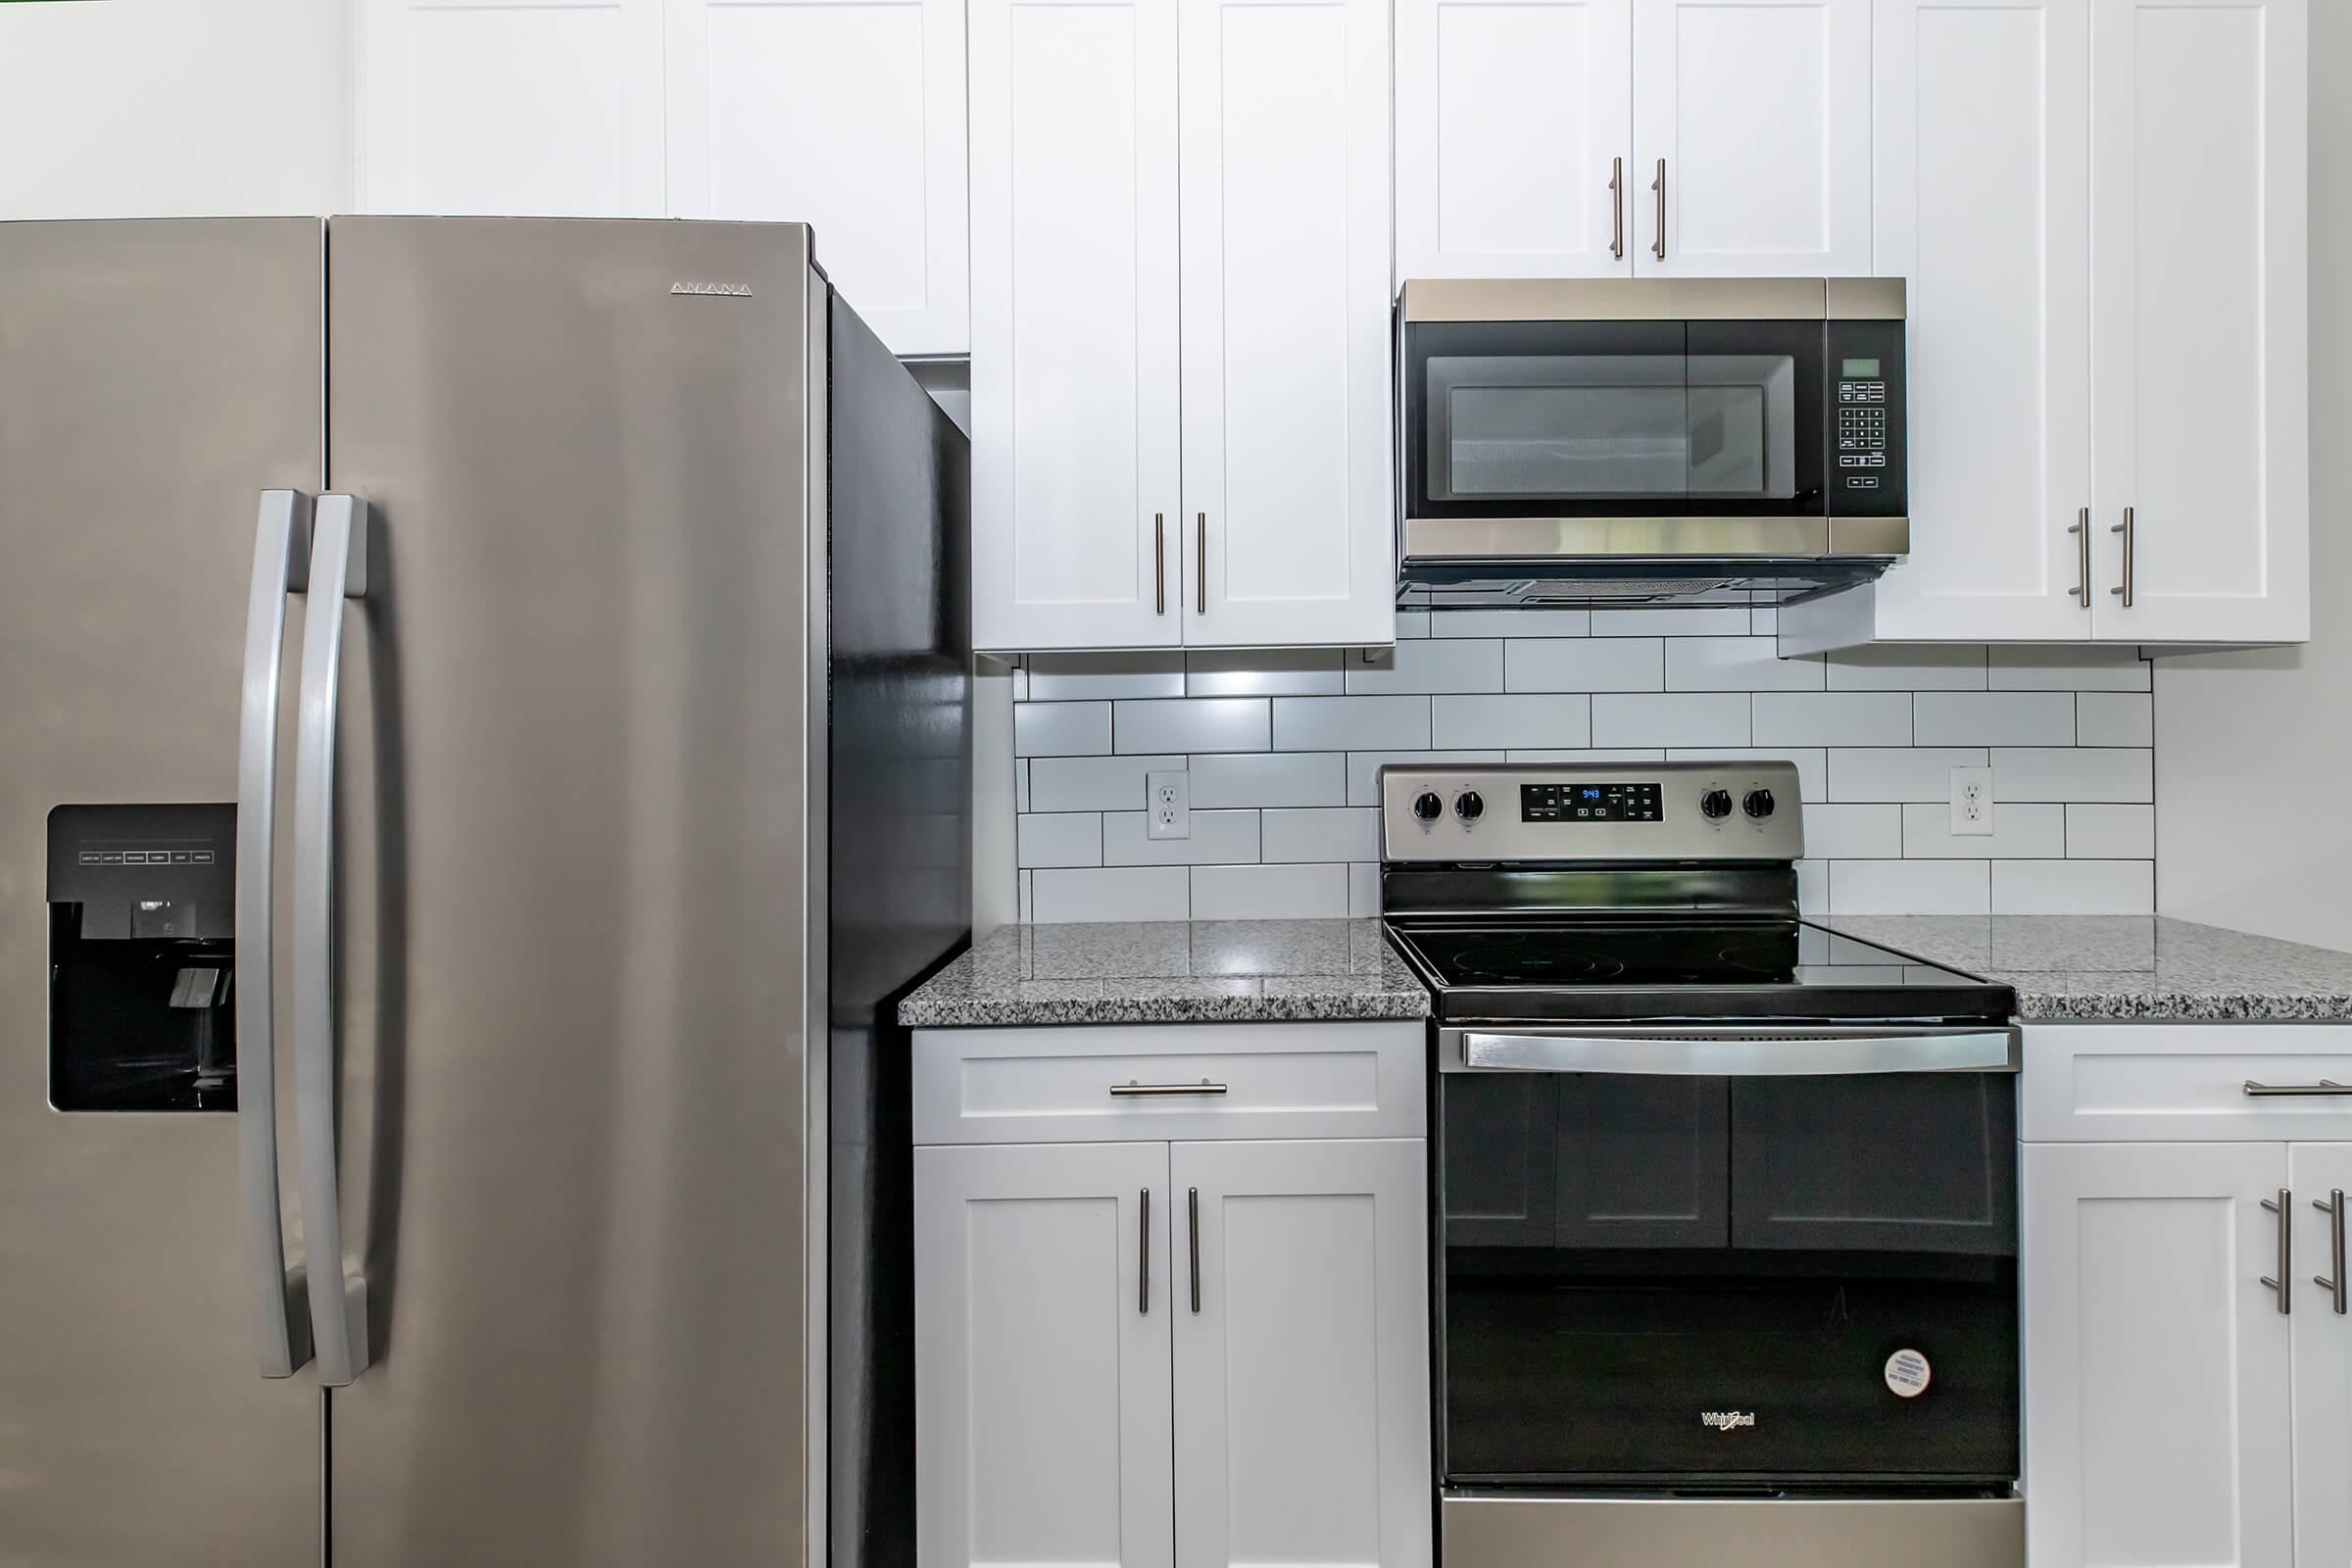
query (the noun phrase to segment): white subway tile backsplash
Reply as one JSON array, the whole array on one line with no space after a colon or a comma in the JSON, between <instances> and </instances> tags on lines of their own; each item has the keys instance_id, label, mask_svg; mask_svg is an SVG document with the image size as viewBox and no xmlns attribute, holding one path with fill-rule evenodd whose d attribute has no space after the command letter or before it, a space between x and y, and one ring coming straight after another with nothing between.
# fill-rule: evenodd
<instances>
[{"instance_id":1,"label":"white subway tile backsplash","mask_svg":"<svg viewBox=\"0 0 2352 1568\"><path fill-rule=\"evenodd\" d=\"M2153 912L2153 861L2144 859L2107 860L2080 859L2050 860L2002 860L1991 861L1992 912L2003 914L2145 914Z\"/></svg>"},{"instance_id":2,"label":"white subway tile backsplash","mask_svg":"<svg viewBox=\"0 0 2352 1568\"><path fill-rule=\"evenodd\" d=\"M1868 802L1948 802L1950 794L1949 770L1955 766L1988 766L1989 751L1984 748L1838 748L1828 751L1828 799L1839 801ZM2000 781L1995 775L1995 800L2000 799Z\"/></svg>"},{"instance_id":3,"label":"white subway tile backsplash","mask_svg":"<svg viewBox=\"0 0 2352 1568\"><path fill-rule=\"evenodd\" d=\"M1592 632L1592 612L1581 610L1490 610L1438 612L1429 615L1430 635L1445 638L1489 637L1520 639L1535 638L1582 638Z\"/></svg>"},{"instance_id":4,"label":"white subway tile backsplash","mask_svg":"<svg viewBox=\"0 0 2352 1568\"><path fill-rule=\"evenodd\" d=\"M1199 920L1269 918L1342 918L1348 908L1348 869L1346 863L1303 864L1196 865L1190 870L1192 918Z\"/></svg>"},{"instance_id":5,"label":"white subway tile backsplash","mask_svg":"<svg viewBox=\"0 0 2352 1568\"><path fill-rule=\"evenodd\" d=\"M1352 652L1327 649L1200 651L1186 655L1187 674L1184 695L1194 697L1317 695L1338 695L1344 692L1343 661L1354 657Z\"/></svg>"},{"instance_id":6,"label":"white subway tile backsplash","mask_svg":"<svg viewBox=\"0 0 2352 1568\"><path fill-rule=\"evenodd\" d=\"M2077 745L2084 747L2150 747L2153 743L2152 694L2145 693L2084 692L2077 695Z\"/></svg>"},{"instance_id":7,"label":"white subway tile backsplash","mask_svg":"<svg viewBox=\"0 0 2352 1568\"><path fill-rule=\"evenodd\" d=\"M1504 689L1511 692L1554 692L1577 693L1664 690L1665 681L1664 638L1516 638L1505 644Z\"/></svg>"},{"instance_id":8,"label":"white subway tile backsplash","mask_svg":"<svg viewBox=\"0 0 2352 1568\"><path fill-rule=\"evenodd\" d=\"M2073 804L2065 807L2066 852L2069 858L2103 859L2152 859L2155 853L2154 807L2150 805Z\"/></svg>"},{"instance_id":9,"label":"white subway tile backsplash","mask_svg":"<svg viewBox=\"0 0 2352 1568\"><path fill-rule=\"evenodd\" d=\"M1346 754L1335 752L1272 753L1204 755L1190 759L1190 789L1192 808L1247 807L1337 807L1348 803Z\"/></svg>"},{"instance_id":10,"label":"white subway tile backsplash","mask_svg":"<svg viewBox=\"0 0 2352 1568\"><path fill-rule=\"evenodd\" d=\"M1753 743L1760 746L1788 745L1837 746L1903 745L1911 740L1913 697L1907 693L1824 691L1801 693L1762 693L1755 695Z\"/></svg>"},{"instance_id":11,"label":"white subway tile backsplash","mask_svg":"<svg viewBox=\"0 0 2352 1568\"><path fill-rule=\"evenodd\" d=\"M1768 607L1751 608L1749 631L1755 635L1774 635L1777 630L1777 609Z\"/></svg>"},{"instance_id":12,"label":"white subway tile backsplash","mask_svg":"<svg viewBox=\"0 0 2352 1568\"><path fill-rule=\"evenodd\" d=\"M1831 913L1829 899L1829 861L1809 858L1796 861L1799 913L1807 918L1817 918Z\"/></svg>"},{"instance_id":13,"label":"white subway tile backsplash","mask_svg":"<svg viewBox=\"0 0 2352 1568\"><path fill-rule=\"evenodd\" d=\"M1154 653L1043 653L1026 656L1027 702L1129 698L1183 697L1186 693L1184 654L1177 652Z\"/></svg>"},{"instance_id":14,"label":"white subway tile backsplash","mask_svg":"<svg viewBox=\"0 0 2352 1568\"><path fill-rule=\"evenodd\" d=\"M1507 760L1502 750L1475 749L1441 752L1433 751L1388 751L1350 752L1347 758L1347 804L1355 807L1376 806L1380 803L1377 780L1380 768L1389 764L1431 764L1498 762Z\"/></svg>"},{"instance_id":15,"label":"white subway tile backsplash","mask_svg":"<svg viewBox=\"0 0 2352 1568\"><path fill-rule=\"evenodd\" d=\"M1029 810L1048 811L1140 809L1145 806L1148 772L1185 769L1188 761L1185 757L1168 755L1086 757L1040 757L1024 763L1031 776Z\"/></svg>"},{"instance_id":16,"label":"white subway tile backsplash","mask_svg":"<svg viewBox=\"0 0 2352 1568\"><path fill-rule=\"evenodd\" d=\"M1425 638L1432 635L1431 627L1432 613L1426 611L1397 611L1396 614L1396 636L1398 641L1413 638Z\"/></svg>"},{"instance_id":17,"label":"white subway tile backsplash","mask_svg":"<svg viewBox=\"0 0 2352 1568\"><path fill-rule=\"evenodd\" d=\"M1429 694L1496 691L1502 684L1503 662L1502 643L1492 639L1431 639L1400 644L1390 650L1369 651L1372 660L1354 659L1345 668L1346 691L1352 695Z\"/></svg>"},{"instance_id":18,"label":"white subway tile backsplash","mask_svg":"<svg viewBox=\"0 0 2352 1568\"><path fill-rule=\"evenodd\" d=\"M1379 863L1349 863L1348 868L1348 913L1350 917L1369 917L1381 914Z\"/></svg>"},{"instance_id":19,"label":"white subway tile backsplash","mask_svg":"<svg viewBox=\"0 0 2352 1568\"><path fill-rule=\"evenodd\" d=\"M1824 663L1817 656L1778 659L1776 639L1768 636L1672 638L1664 641L1667 690L1675 691L1734 692L1817 691L1824 689Z\"/></svg>"},{"instance_id":20,"label":"white subway tile backsplash","mask_svg":"<svg viewBox=\"0 0 2352 1568\"><path fill-rule=\"evenodd\" d=\"M1358 749L1426 750L1430 748L1431 698L1424 696L1354 696L1326 698L1273 698L1274 750L1349 751Z\"/></svg>"},{"instance_id":21,"label":"white subway tile backsplash","mask_svg":"<svg viewBox=\"0 0 2352 1568\"><path fill-rule=\"evenodd\" d=\"M1025 924L1034 922L1035 917L1034 910L1033 873L1023 869L1017 873L1016 905L1018 921Z\"/></svg>"},{"instance_id":22,"label":"white subway tile backsplash","mask_svg":"<svg viewBox=\"0 0 2352 1568\"><path fill-rule=\"evenodd\" d=\"M2145 691L2151 690L2151 664L2130 648L2021 646L1993 646L1988 649L1988 685L1993 689L2082 691L2097 690Z\"/></svg>"},{"instance_id":23,"label":"white subway tile backsplash","mask_svg":"<svg viewBox=\"0 0 2352 1568\"><path fill-rule=\"evenodd\" d=\"M1986 685L1986 649L1980 647L1886 645L1827 655L1827 686L1833 690L1984 690Z\"/></svg>"},{"instance_id":24,"label":"white subway tile backsplash","mask_svg":"<svg viewBox=\"0 0 2352 1568\"><path fill-rule=\"evenodd\" d=\"M1031 813L1018 817L1016 841L1016 863L1023 868L1091 866L1102 863L1102 817L1093 812L1069 813Z\"/></svg>"},{"instance_id":25,"label":"white subway tile backsplash","mask_svg":"<svg viewBox=\"0 0 2352 1568\"><path fill-rule=\"evenodd\" d=\"M1029 760L1014 760L1013 766L1015 812L1025 812L1032 809L1030 789L1031 763Z\"/></svg>"},{"instance_id":26,"label":"white subway tile backsplash","mask_svg":"<svg viewBox=\"0 0 2352 1568\"><path fill-rule=\"evenodd\" d=\"M1592 744L1604 747L1636 747L1642 746L1711 748L1745 746L1750 742L1750 698L1745 694L1682 693L1645 695L1604 694L1592 696Z\"/></svg>"},{"instance_id":27,"label":"white subway tile backsplash","mask_svg":"<svg viewBox=\"0 0 2352 1568\"><path fill-rule=\"evenodd\" d=\"M1830 862L1829 907L1838 914L1877 913L1982 914L1990 912L1988 862L1982 860L1925 860L1873 859Z\"/></svg>"},{"instance_id":28,"label":"white subway tile backsplash","mask_svg":"<svg viewBox=\"0 0 2352 1568\"><path fill-rule=\"evenodd\" d=\"M1073 702L1065 703L1021 703L1014 707L1014 750L1016 757L1062 756L1092 756L1110 752L1111 714L1109 702Z\"/></svg>"},{"instance_id":29,"label":"white subway tile backsplash","mask_svg":"<svg viewBox=\"0 0 2352 1568\"><path fill-rule=\"evenodd\" d=\"M1577 694L1500 694L1478 696L1443 696L1434 699L1432 745L1439 748L1506 748L1514 743L1541 747L1581 748L1591 743L1592 698Z\"/></svg>"},{"instance_id":30,"label":"white subway tile backsplash","mask_svg":"<svg viewBox=\"0 0 2352 1568\"><path fill-rule=\"evenodd\" d=\"M1905 852L1902 808L1893 805L1842 805L1827 803L1803 806L1804 848L1807 857L1826 859L1900 858Z\"/></svg>"},{"instance_id":31,"label":"white subway tile backsplash","mask_svg":"<svg viewBox=\"0 0 2352 1568\"><path fill-rule=\"evenodd\" d=\"M1114 731L1117 751L1127 753L1201 753L1265 751L1270 745L1269 700L1264 698L1206 698L1164 701L1121 701L1115 705Z\"/></svg>"},{"instance_id":32,"label":"white subway tile backsplash","mask_svg":"<svg viewBox=\"0 0 2352 1568\"><path fill-rule=\"evenodd\" d=\"M1033 872L1033 920L1038 923L1178 920L1190 917L1190 882L1187 867L1172 866L1042 869Z\"/></svg>"},{"instance_id":33,"label":"white subway tile backsplash","mask_svg":"<svg viewBox=\"0 0 2352 1568\"><path fill-rule=\"evenodd\" d=\"M1601 763L1657 761L1664 760L1667 754L1665 748L1592 748L1571 749L1564 748L1507 749L1503 755L1507 761Z\"/></svg>"},{"instance_id":34,"label":"white subway tile backsplash","mask_svg":"<svg viewBox=\"0 0 2352 1568\"><path fill-rule=\"evenodd\" d=\"M1254 860L1260 858L1260 812L1254 809L1202 809L1196 807L1190 811L1190 838L1154 840L1148 837L1149 811L1109 812L1102 818L1102 861L1107 865L1167 865Z\"/></svg>"},{"instance_id":35,"label":"white subway tile backsplash","mask_svg":"<svg viewBox=\"0 0 2352 1568\"><path fill-rule=\"evenodd\" d=\"M1900 808L1903 814L1903 855L1910 858L2057 858L2066 856L2065 809L2061 805L1997 801L1997 787L1990 835L1952 835L1950 803L1906 805Z\"/></svg>"},{"instance_id":36,"label":"white subway tile backsplash","mask_svg":"<svg viewBox=\"0 0 2352 1568\"><path fill-rule=\"evenodd\" d=\"M1996 748L1992 753L1996 802L2011 800L2137 804L2153 802L2152 752L2146 749L2095 748Z\"/></svg>"},{"instance_id":37,"label":"white subway tile backsplash","mask_svg":"<svg viewBox=\"0 0 2352 1568\"><path fill-rule=\"evenodd\" d=\"M1737 636L1750 634L1751 611L1746 605L1722 607L1672 607L1649 609L1599 610L1592 612L1591 635L1598 636Z\"/></svg>"},{"instance_id":38,"label":"white subway tile backsplash","mask_svg":"<svg viewBox=\"0 0 2352 1568\"><path fill-rule=\"evenodd\" d=\"M1913 699L1913 739L1918 745L2066 746L2075 742L2075 698L2071 692L2004 691L1976 693L1922 692Z\"/></svg>"},{"instance_id":39,"label":"white subway tile backsplash","mask_svg":"<svg viewBox=\"0 0 2352 1568\"><path fill-rule=\"evenodd\" d=\"M1376 808L1269 808L1262 813L1259 857L1265 862L1349 861L1362 862L1379 860L1379 811Z\"/></svg>"},{"instance_id":40,"label":"white subway tile backsplash","mask_svg":"<svg viewBox=\"0 0 2352 1568\"><path fill-rule=\"evenodd\" d=\"M1670 748L1664 755L1671 760L1783 760L1794 763L1798 770L1801 796L1807 802L1825 802L1831 799L1826 782L1826 750L1816 747L1785 747Z\"/></svg>"}]
</instances>

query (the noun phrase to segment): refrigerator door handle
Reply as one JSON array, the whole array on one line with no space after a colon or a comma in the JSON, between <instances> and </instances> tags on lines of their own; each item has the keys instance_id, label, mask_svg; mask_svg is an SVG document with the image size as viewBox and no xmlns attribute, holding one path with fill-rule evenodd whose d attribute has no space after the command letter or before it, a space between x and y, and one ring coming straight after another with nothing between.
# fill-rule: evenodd
<instances>
[{"instance_id":1,"label":"refrigerator door handle","mask_svg":"<svg viewBox=\"0 0 2352 1568\"><path fill-rule=\"evenodd\" d=\"M270 489L261 493L248 607L240 715L235 883L235 938L241 975L235 1003L239 1090L238 1132L261 1373L266 1378L287 1378L311 1358L303 1270L286 1264L279 1197L273 1019L273 891L278 713L287 602L307 581L312 516L309 497L292 489Z\"/></svg>"},{"instance_id":2,"label":"refrigerator door handle","mask_svg":"<svg viewBox=\"0 0 2352 1568\"><path fill-rule=\"evenodd\" d=\"M318 504L309 582L299 704L294 817L292 1021L294 1029L302 1200L313 1333L320 1382L329 1388L350 1384L366 1369L368 1356L365 1277L344 1272L336 1128L336 1053L333 979L334 770L339 675L344 622L341 600L364 598L367 587L368 507L352 496L327 494Z\"/></svg>"}]
</instances>

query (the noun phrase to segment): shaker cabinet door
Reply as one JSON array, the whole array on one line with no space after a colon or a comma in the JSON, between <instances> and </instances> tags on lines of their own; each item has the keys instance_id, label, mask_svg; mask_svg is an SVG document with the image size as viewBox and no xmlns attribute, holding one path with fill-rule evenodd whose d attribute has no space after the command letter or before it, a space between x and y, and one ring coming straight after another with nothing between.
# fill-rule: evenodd
<instances>
[{"instance_id":1,"label":"shaker cabinet door","mask_svg":"<svg viewBox=\"0 0 2352 1568\"><path fill-rule=\"evenodd\" d=\"M1628 172L1631 244L1637 274L1674 276L1863 276L1871 272L1871 0L1635 0L1633 47L1634 158Z\"/></svg>"},{"instance_id":2,"label":"shaker cabinet door","mask_svg":"<svg viewBox=\"0 0 2352 1568\"><path fill-rule=\"evenodd\" d=\"M1432 1541L1425 1143L1417 1139L1175 1144L1170 1154L1170 1194L1174 1200L1175 1471L1176 1553L1181 1568L1226 1568L1258 1562L1358 1568L1427 1568Z\"/></svg>"},{"instance_id":3,"label":"shaker cabinet door","mask_svg":"<svg viewBox=\"0 0 2352 1568\"><path fill-rule=\"evenodd\" d=\"M2024 1353L2029 1558L2038 1568L2147 1563L2192 1563L2239 1568L2289 1568L2293 1554L2289 1471L2290 1322L2262 1277L2278 1273L2279 1217L2264 1207L2287 1182L2286 1147L2279 1144L2027 1145L2024 1154ZM2298 1286L2296 1315L2320 1308L2315 1288Z\"/></svg>"},{"instance_id":4,"label":"shaker cabinet door","mask_svg":"<svg viewBox=\"0 0 2352 1568\"><path fill-rule=\"evenodd\" d=\"M2352 1561L2352 1280L2347 1280L2347 1221L2336 1210L2352 1199L2352 1143L2290 1145L2288 1185L2294 1196L2296 1299L2292 1319L2295 1562L2303 1568L2338 1568ZM2340 1280L2347 1287L2341 1297L2331 1287Z\"/></svg>"},{"instance_id":5,"label":"shaker cabinet door","mask_svg":"<svg viewBox=\"0 0 2352 1568\"><path fill-rule=\"evenodd\" d=\"M2301 640L2309 636L2306 0L2095 0L2092 36L2091 207L2097 635L2142 642Z\"/></svg>"},{"instance_id":6,"label":"shaker cabinet door","mask_svg":"<svg viewBox=\"0 0 2352 1568\"><path fill-rule=\"evenodd\" d=\"M915 1157L917 1548L921 1568L1064 1563L1107 1568L1171 1568L1170 1322L1179 1300L1169 1270L1168 1146L1152 1144L917 1148Z\"/></svg>"},{"instance_id":7,"label":"shaker cabinet door","mask_svg":"<svg viewBox=\"0 0 2352 1568\"><path fill-rule=\"evenodd\" d=\"M1396 0L1396 284L1413 277L1530 277L1629 275L1632 270L1631 224L1639 201L1632 163L1632 0Z\"/></svg>"},{"instance_id":8,"label":"shaker cabinet door","mask_svg":"<svg viewBox=\"0 0 2352 1568\"><path fill-rule=\"evenodd\" d=\"M1177 6L1174 0L973 0L969 8L970 95L974 640L986 650L1176 645L1183 622L1177 211Z\"/></svg>"}]
</instances>

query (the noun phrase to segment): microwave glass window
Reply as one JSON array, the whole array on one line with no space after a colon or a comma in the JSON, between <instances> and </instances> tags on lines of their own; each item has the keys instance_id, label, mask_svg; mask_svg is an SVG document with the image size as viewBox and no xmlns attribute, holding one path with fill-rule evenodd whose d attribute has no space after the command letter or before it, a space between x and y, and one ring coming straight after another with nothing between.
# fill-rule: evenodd
<instances>
[{"instance_id":1,"label":"microwave glass window","mask_svg":"<svg viewBox=\"0 0 2352 1568\"><path fill-rule=\"evenodd\" d=\"M1791 357L1765 355L1580 355L1576 356L1434 356L1427 362L1429 467L1433 494L1443 497L1592 500L1687 498L1786 499L1795 494L1795 368Z\"/></svg>"}]
</instances>

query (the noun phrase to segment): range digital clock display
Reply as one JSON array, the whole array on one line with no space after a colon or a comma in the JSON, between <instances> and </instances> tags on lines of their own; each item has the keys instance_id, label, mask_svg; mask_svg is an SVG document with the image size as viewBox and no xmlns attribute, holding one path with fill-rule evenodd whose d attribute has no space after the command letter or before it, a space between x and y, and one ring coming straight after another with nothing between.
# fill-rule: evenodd
<instances>
[{"instance_id":1,"label":"range digital clock display","mask_svg":"<svg viewBox=\"0 0 2352 1568\"><path fill-rule=\"evenodd\" d=\"M1616 822L1658 821L1662 819L1662 786L1658 783L1609 783L1526 784L1521 786L1521 819L1528 822Z\"/></svg>"}]
</instances>

